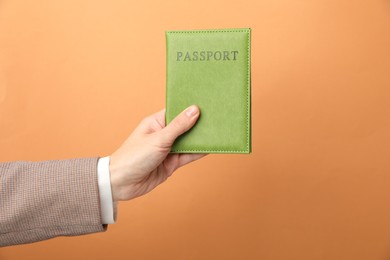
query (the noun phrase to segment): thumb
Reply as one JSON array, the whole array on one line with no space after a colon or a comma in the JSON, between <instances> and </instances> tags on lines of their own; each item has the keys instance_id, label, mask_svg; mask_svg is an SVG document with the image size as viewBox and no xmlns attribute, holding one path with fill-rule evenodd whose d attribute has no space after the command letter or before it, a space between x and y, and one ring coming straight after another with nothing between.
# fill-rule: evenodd
<instances>
[{"instance_id":1,"label":"thumb","mask_svg":"<svg viewBox=\"0 0 390 260\"><path fill-rule=\"evenodd\" d=\"M175 141L176 138L190 129L194 126L198 118L199 118L200 112L199 108L195 105L192 105L183 111L170 122L166 127L162 129L161 133L165 141L171 144Z\"/></svg>"}]
</instances>

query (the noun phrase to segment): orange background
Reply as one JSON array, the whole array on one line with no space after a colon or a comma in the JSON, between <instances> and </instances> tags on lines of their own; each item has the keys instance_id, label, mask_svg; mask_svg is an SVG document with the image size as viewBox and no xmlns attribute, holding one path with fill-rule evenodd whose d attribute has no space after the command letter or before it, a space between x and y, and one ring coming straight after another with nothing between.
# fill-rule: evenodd
<instances>
[{"instance_id":1,"label":"orange background","mask_svg":"<svg viewBox=\"0 0 390 260\"><path fill-rule=\"evenodd\" d=\"M165 30L252 27L253 154L249 155L211 155L180 170L164 184L146 196L120 204L117 224L110 226L108 232L72 238L58 238L34 244L0 249L0 260L41 259L295 259L390 259L390 0L333 0L173 1L164 0L122 1L35 1L2 0L0 6L0 161L61 159L75 157L105 156L114 151L131 132L142 118L163 108L165 103Z\"/></svg>"}]
</instances>

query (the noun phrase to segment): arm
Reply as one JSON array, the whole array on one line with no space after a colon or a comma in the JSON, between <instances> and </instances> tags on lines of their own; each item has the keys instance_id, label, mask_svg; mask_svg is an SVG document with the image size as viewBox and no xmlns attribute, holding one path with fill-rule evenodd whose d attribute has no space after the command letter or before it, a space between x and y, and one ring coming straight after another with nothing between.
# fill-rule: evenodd
<instances>
[{"instance_id":1,"label":"arm","mask_svg":"<svg viewBox=\"0 0 390 260\"><path fill-rule=\"evenodd\" d=\"M104 231L108 228L102 223L97 174L98 158L86 158L57 161L35 162L16 162L0 164L0 246L29 243L59 236L72 236ZM195 107L190 107L175 118L169 125L165 127L165 109L144 119L117 151L110 156L109 167L112 198L115 203L121 200L129 200L145 194L167 179L178 168L188 163L204 156L204 154L169 154L170 148L177 137L190 129L196 122L199 116L199 109Z\"/></svg>"},{"instance_id":2,"label":"arm","mask_svg":"<svg viewBox=\"0 0 390 260\"><path fill-rule=\"evenodd\" d=\"M97 178L97 158L76 159L38 162L16 162L0 164L0 246L27 243L48 239L57 236L71 236L103 231L107 228L101 224Z\"/></svg>"}]
</instances>

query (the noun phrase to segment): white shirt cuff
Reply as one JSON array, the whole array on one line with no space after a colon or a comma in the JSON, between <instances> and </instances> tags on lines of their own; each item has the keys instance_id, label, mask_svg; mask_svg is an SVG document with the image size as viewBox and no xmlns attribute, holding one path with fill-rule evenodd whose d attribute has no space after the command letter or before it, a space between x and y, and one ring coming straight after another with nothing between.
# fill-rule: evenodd
<instances>
[{"instance_id":1,"label":"white shirt cuff","mask_svg":"<svg viewBox=\"0 0 390 260\"><path fill-rule=\"evenodd\" d=\"M108 155L107 157L99 158L97 168L98 184L99 190L100 204L102 220L102 224L113 224L116 220L116 216L114 206L115 206L112 197L112 196L109 167L110 158Z\"/></svg>"}]
</instances>

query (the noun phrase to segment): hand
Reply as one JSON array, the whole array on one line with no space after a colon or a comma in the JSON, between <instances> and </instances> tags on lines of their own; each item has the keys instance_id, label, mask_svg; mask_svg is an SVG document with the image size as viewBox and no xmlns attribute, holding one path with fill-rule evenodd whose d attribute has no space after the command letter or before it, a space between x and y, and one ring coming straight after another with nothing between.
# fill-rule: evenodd
<instances>
[{"instance_id":1,"label":"hand","mask_svg":"<svg viewBox=\"0 0 390 260\"><path fill-rule=\"evenodd\" d=\"M178 168L186 164L205 156L207 154L169 154L170 149L176 138L190 129L196 122L200 114L199 107L192 105L182 112L165 127L165 109L146 118L140 123L119 149L110 156L110 173L112 192L114 201L129 200L147 193L166 180Z\"/></svg>"}]
</instances>

